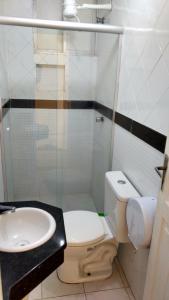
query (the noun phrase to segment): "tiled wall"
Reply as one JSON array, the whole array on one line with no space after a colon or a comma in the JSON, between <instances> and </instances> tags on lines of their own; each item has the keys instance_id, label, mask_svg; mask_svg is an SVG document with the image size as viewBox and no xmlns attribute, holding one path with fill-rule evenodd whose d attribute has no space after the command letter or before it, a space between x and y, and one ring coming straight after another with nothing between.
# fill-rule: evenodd
<instances>
[{"instance_id":1,"label":"tiled wall","mask_svg":"<svg viewBox=\"0 0 169 300\"><path fill-rule=\"evenodd\" d=\"M8 76L9 97L20 98L33 98L35 94L35 84L36 76L34 60L33 55L33 36L31 28L18 27L10 26L5 26L3 29L5 37L5 43L6 64L6 68ZM28 1L24 0L21 2L17 0L12 1L8 0L1 0L3 7L2 13L5 15L17 17L26 17L30 18L33 14L32 1Z\"/></svg>"},{"instance_id":2,"label":"tiled wall","mask_svg":"<svg viewBox=\"0 0 169 300\"><path fill-rule=\"evenodd\" d=\"M122 41L122 52L119 79L119 85L117 111L167 136L169 128L169 121L168 114L169 108L168 93L169 83L168 79L169 43L169 35L158 31L154 31L150 33L129 32L124 35ZM142 195L152 195L157 196L160 186L160 181L158 175L154 172L154 167L163 163L163 154L153 148L116 124L114 128L113 170L121 170L125 173L138 189ZM155 30L169 30L169 6L168 1L164 0L146 1L141 0L133 1L114 0L112 12L106 17L106 22L116 25L129 26L139 28L144 28L151 27ZM120 247L119 258L137 300L142 300L146 268L149 250L140 250L135 253L130 245L124 245ZM99 1L102 3L107 1Z\"/></svg>"},{"instance_id":3,"label":"tiled wall","mask_svg":"<svg viewBox=\"0 0 169 300\"><path fill-rule=\"evenodd\" d=\"M13 108L11 116L11 141L13 168L14 199L21 200L36 199L44 202L62 207L62 201L67 195L80 194L90 194L91 190L91 176L93 140L93 110L77 110L47 109L17 109Z\"/></svg>"},{"instance_id":4,"label":"tiled wall","mask_svg":"<svg viewBox=\"0 0 169 300\"><path fill-rule=\"evenodd\" d=\"M114 109L115 100L116 84L117 79L118 75L117 71L119 51L119 35L100 34L96 34L96 44L97 66L96 96L96 101L109 108ZM98 123L95 122L94 129L94 137L93 160L93 179L92 192L95 203L98 210L102 212L104 209L104 184L105 172L111 169L112 164L111 160L112 152L111 144L112 138L112 121L104 116L104 122ZM95 117L101 117L101 114L99 112L95 112Z\"/></svg>"},{"instance_id":5,"label":"tiled wall","mask_svg":"<svg viewBox=\"0 0 169 300\"><path fill-rule=\"evenodd\" d=\"M119 52L120 41L119 40L119 35L101 34L97 34L96 39L96 53L98 58L97 71L97 82L96 97L97 101L108 107L112 109L114 108L115 95L116 87L117 75L118 57L120 53Z\"/></svg>"},{"instance_id":6,"label":"tiled wall","mask_svg":"<svg viewBox=\"0 0 169 300\"><path fill-rule=\"evenodd\" d=\"M1 114L0 120L2 117L2 106L6 100L4 99L8 99L8 90L7 75L5 67L6 62L5 57L4 38L4 33L2 27L0 29L0 116ZM3 150L4 150L2 146L2 126L0 129L0 138L1 142L0 151L0 198L1 200L0 201L4 201L5 192L6 188L5 186L6 182L6 179L3 173L3 169L5 168L4 162L2 162ZM0 3L0 11L2 8L2 3Z\"/></svg>"},{"instance_id":7,"label":"tiled wall","mask_svg":"<svg viewBox=\"0 0 169 300\"><path fill-rule=\"evenodd\" d=\"M111 163L110 159L111 155L111 150L112 128L112 121L105 117L104 118L104 122L98 123L95 122L95 118L103 116L98 112L94 112L94 129L93 150L93 157L92 178L92 194L94 201L96 207L99 212L103 212L104 210L104 192L105 172L106 172L111 169Z\"/></svg>"},{"instance_id":8,"label":"tiled wall","mask_svg":"<svg viewBox=\"0 0 169 300\"><path fill-rule=\"evenodd\" d=\"M14 169L16 173L15 184L15 197L20 199L24 196L33 197L43 200L43 196L51 200L56 194L60 195L65 188L65 193L73 193L75 187L87 191L92 191L97 203L99 211L103 209L102 196L98 195L97 185L99 181L103 192L103 181L104 173L110 164L107 160L107 156L110 148L106 147L111 135L111 122L106 119L104 123L95 124L95 117L101 115L90 110L79 114L75 111L69 111L59 112L55 111L51 112L39 110L35 112L27 110L21 114L19 110L15 110L11 119L13 123L12 127L23 125L27 138L22 140L22 133L16 130L12 133L13 149L16 164ZM168 108L168 90L169 56L168 52L169 46L169 36L158 31L148 33L129 32L124 35L122 42L121 62L120 66L117 111L145 125L166 135L169 129ZM65 45L61 36L58 35L57 40L49 39L50 48L62 52L60 65L64 66L59 75L63 84L61 91L45 91L40 88L40 95L35 92L35 96L51 95L51 99L58 97L76 100L96 100L113 109L117 85L116 74L119 50L119 38L109 35L98 35L72 32L64 36ZM155 166L162 164L164 155L119 126L114 125L113 170L123 170L142 195L157 195L160 187L160 180L154 170ZM130 1L114 0L112 12L107 14L106 21L114 25L119 25L167 30L169 25L169 5L167 0ZM148 253L148 250L141 250L134 252L130 245L120 246L119 258L137 300L142 299ZM31 31L31 38L29 55L33 57L37 65L58 66L58 62L55 56L38 52L37 57L33 51L33 40L39 51L44 50L44 39L46 32L42 31L35 42ZM34 64L31 68L31 76L36 82L29 84L29 91L34 91L34 83L38 82L40 86L49 70L47 67L39 70L39 78ZM64 120L68 125L61 127L65 134L53 132L53 124L54 120L52 114L59 120ZM92 159L91 140L93 136L93 129L95 133L94 138L94 147L93 174L89 165ZM89 22L93 21L95 16L83 12L79 19ZM17 160L18 143L26 156ZM28 1L23 1L21 5L26 5L28 13L32 11ZM25 68L25 55L19 55L23 59L19 62ZM50 153L51 159L48 166L45 157ZM75 169L71 167L75 158L78 163ZM23 97L23 86L21 83L21 94L18 98ZM59 183L56 191L55 182L56 177ZM32 188L23 188L26 183ZM22 186L18 180L23 177ZM53 11L49 11L49 19L53 13ZM57 148L57 158L53 155ZM94 178L92 187L90 178ZM44 15L44 11L40 11L40 15ZM79 180L77 186L75 176ZM19 2L15 0L14 7ZM109 63L113 57L113 64ZM61 5L60 0L56 5ZM57 165L57 170L52 166ZM15 49L15 45L9 49ZM84 162L80 158L84 156ZM95 37L97 47L95 48ZM17 117L13 118L16 112ZM106 152L106 159L103 159ZM38 182L36 178L41 178ZM108 1L102 0L101 3ZM75 83L78 83L78 89Z\"/></svg>"},{"instance_id":9,"label":"tiled wall","mask_svg":"<svg viewBox=\"0 0 169 300\"><path fill-rule=\"evenodd\" d=\"M94 110L75 110L21 109L10 109L10 132L6 132L7 124L4 118L6 157L12 157L12 164L7 166L7 173L12 174L13 187L8 188L8 198L17 200L36 199L62 206L63 196L73 194L91 194L92 185L93 130ZM5 39L9 92L10 98L25 99L37 99L95 100L97 58L95 54L95 33L88 33L70 32L66 33L48 30L39 30L28 28L10 27L5 27ZM14 16L33 17L62 20L62 1L51 0L47 2L42 0L32 1L22 1L22 5L18 0L3 1L4 14ZM95 12L86 12L82 11L79 16L81 21L90 22L95 22Z\"/></svg>"},{"instance_id":10,"label":"tiled wall","mask_svg":"<svg viewBox=\"0 0 169 300\"><path fill-rule=\"evenodd\" d=\"M62 100L66 99L95 100L96 72L95 41L95 33L64 32L53 30L36 29L20 27L8 26L4 29L5 33L5 41L8 79L9 83L9 94L11 98L29 99L33 98L42 99L57 99ZM21 4L18 0L1 0L3 7L3 14L18 17L32 17L46 19L62 20L62 1L23 0ZM96 15L94 11L81 11L79 14L80 20L91 23L96 21ZM75 80L79 80L75 90ZM94 4L94 0L88 1Z\"/></svg>"},{"instance_id":11,"label":"tiled wall","mask_svg":"<svg viewBox=\"0 0 169 300\"><path fill-rule=\"evenodd\" d=\"M117 125L115 125L115 129L113 156L113 170L121 170L128 176L131 181L142 195L150 195L157 196L160 188L160 179L154 170L155 166L161 165L163 164L164 156L161 152L153 148L124 129ZM148 256L149 254L149 249L142 249L135 251L133 247L129 244L121 244L119 250L118 256L125 273L136 299L137 300L142 300L147 267Z\"/></svg>"}]
</instances>

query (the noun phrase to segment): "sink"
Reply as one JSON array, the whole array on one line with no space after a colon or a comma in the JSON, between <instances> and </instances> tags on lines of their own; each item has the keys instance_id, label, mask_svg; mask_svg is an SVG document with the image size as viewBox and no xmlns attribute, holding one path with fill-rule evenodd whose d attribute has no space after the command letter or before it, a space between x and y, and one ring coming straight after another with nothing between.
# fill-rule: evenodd
<instances>
[{"instance_id":1,"label":"sink","mask_svg":"<svg viewBox=\"0 0 169 300\"><path fill-rule=\"evenodd\" d=\"M45 211L41 209L29 207L25 207L23 208L19 208L15 210L16 211L12 213L0 214L0 251L9 252L22 252L30 250L42 245L50 239L54 233L56 228L56 223L52 215Z\"/></svg>"}]
</instances>

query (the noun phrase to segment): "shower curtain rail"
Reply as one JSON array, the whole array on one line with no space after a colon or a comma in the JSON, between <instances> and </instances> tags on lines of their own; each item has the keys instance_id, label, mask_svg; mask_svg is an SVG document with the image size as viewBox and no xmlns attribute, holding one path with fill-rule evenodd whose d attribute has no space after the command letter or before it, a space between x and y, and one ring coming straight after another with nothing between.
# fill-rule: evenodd
<instances>
[{"instance_id":1,"label":"shower curtain rail","mask_svg":"<svg viewBox=\"0 0 169 300\"><path fill-rule=\"evenodd\" d=\"M97 24L82 23L74 22L59 21L49 20L36 19L28 18L20 18L5 16L0 16L0 24L3 25L8 25L19 26L30 27L43 28L61 30L75 31L94 32L102 33L119 34L123 34L124 30L123 28L124 27L107 25Z\"/></svg>"}]
</instances>

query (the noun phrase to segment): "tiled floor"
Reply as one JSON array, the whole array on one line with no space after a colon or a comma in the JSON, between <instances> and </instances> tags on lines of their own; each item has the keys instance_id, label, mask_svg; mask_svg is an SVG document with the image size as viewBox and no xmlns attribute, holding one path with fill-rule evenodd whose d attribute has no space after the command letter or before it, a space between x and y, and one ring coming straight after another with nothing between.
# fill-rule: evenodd
<instances>
[{"instance_id":1,"label":"tiled floor","mask_svg":"<svg viewBox=\"0 0 169 300\"><path fill-rule=\"evenodd\" d=\"M102 299L109 300L134 300L134 298L126 280L125 277L120 268L119 265L114 263L113 268L113 273L111 277L105 280L101 281L93 282L82 284L66 284L60 281L57 276L56 272L52 273L46 280L33 291L29 294L29 300L37 300L41 299L52 300L104 300Z\"/></svg>"}]
</instances>

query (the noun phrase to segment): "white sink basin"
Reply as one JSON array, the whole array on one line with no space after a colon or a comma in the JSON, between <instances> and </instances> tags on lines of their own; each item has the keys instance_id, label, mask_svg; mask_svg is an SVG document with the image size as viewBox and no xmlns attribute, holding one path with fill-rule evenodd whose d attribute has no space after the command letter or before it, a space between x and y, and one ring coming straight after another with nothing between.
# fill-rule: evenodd
<instances>
[{"instance_id":1,"label":"white sink basin","mask_svg":"<svg viewBox=\"0 0 169 300\"><path fill-rule=\"evenodd\" d=\"M0 251L9 252L22 252L30 250L35 248L43 244L51 238L55 231L56 227L56 223L53 217L47 212L41 209L25 207L26 208L19 208L15 210L15 212L0 215Z\"/></svg>"}]
</instances>

